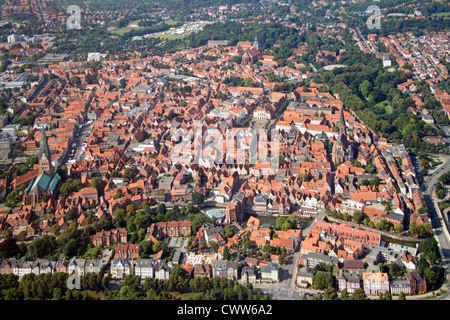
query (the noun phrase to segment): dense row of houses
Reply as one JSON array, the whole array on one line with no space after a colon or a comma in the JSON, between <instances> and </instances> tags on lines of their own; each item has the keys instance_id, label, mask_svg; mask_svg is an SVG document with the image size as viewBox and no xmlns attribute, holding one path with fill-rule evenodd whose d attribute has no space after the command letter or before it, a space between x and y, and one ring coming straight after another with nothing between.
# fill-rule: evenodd
<instances>
[{"instance_id":1,"label":"dense row of houses","mask_svg":"<svg viewBox=\"0 0 450 320\"><path fill-rule=\"evenodd\" d=\"M220 260L213 260L212 263L184 264L182 268L185 277L189 279L201 277L213 278L216 277L222 277L231 280L240 280L250 283L271 283L280 281L280 269L279 264L271 262L259 267L251 266L243 262ZM113 279L122 279L127 275L133 275L140 276L141 279L150 278L162 280L168 280L174 266L179 263L180 256L176 255L172 261L168 262L164 260L145 259L131 260L133 259L116 258L111 261L111 275Z\"/></svg>"},{"instance_id":2,"label":"dense row of houses","mask_svg":"<svg viewBox=\"0 0 450 320\"><path fill-rule=\"evenodd\" d=\"M390 292L391 294L398 295L403 292L405 294L417 294L426 292L427 286L426 281L416 270L409 270L404 277L394 278L390 278L388 274L380 272L379 268L375 267L371 267L365 268L363 262L359 260L345 260L340 266L339 270L335 277L338 291L342 292L344 290L351 294L357 289L362 288L367 295L378 295L381 293ZM315 264L310 264L299 269L297 273L296 282L299 287L307 288L313 285L312 279L315 274L313 270ZM310 254L312 256L305 259L312 261L315 260L315 263L324 263L333 265L338 263L337 259L332 259L327 256L320 257L320 255Z\"/></svg>"},{"instance_id":3,"label":"dense row of houses","mask_svg":"<svg viewBox=\"0 0 450 320\"><path fill-rule=\"evenodd\" d=\"M0 274L14 274L20 278L25 275L32 273L37 275L57 272L70 274L77 271L80 276L92 273L98 274L99 272L103 272L103 261L95 259L84 259L73 257L72 259L68 260L49 261L49 260L40 259L33 261L28 261L21 259L2 259L0 263Z\"/></svg>"}]
</instances>

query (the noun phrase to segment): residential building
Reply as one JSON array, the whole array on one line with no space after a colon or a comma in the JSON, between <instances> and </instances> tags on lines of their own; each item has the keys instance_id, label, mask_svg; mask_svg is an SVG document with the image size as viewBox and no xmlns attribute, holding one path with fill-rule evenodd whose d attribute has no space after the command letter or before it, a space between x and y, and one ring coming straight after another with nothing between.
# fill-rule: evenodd
<instances>
[{"instance_id":1,"label":"residential building","mask_svg":"<svg viewBox=\"0 0 450 320\"><path fill-rule=\"evenodd\" d=\"M164 261L158 261L154 266L154 277L155 279L164 280L168 280L170 275L171 269L169 265Z\"/></svg>"},{"instance_id":2,"label":"residential building","mask_svg":"<svg viewBox=\"0 0 450 320\"><path fill-rule=\"evenodd\" d=\"M379 272L380 273L363 273L363 288L366 294L369 295L377 295L381 293L385 293L386 291L390 291L388 275L387 273L383 273Z\"/></svg>"},{"instance_id":3,"label":"residential building","mask_svg":"<svg viewBox=\"0 0 450 320\"><path fill-rule=\"evenodd\" d=\"M212 271L213 277L222 277L226 278L230 280L237 280L238 278L238 264L236 261L218 260L213 260Z\"/></svg>"},{"instance_id":4,"label":"residential building","mask_svg":"<svg viewBox=\"0 0 450 320\"><path fill-rule=\"evenodd\" d=\"M212 276L212 267L210 264L204 263L198 263L200 264L195 264L194 267L193 276L194 278L203 277L211 278ZM231 276L233 276L233 272L231 272Z\"/></svg>"},{"instance_id":5,"label":"residential building","mask_svg":"<svg viewBox=\"0 0 450 320\"><path fill-rule=\"evenodd\" d=\"M279 275L280 271L279 269L279 265L275 263L269 262L267 266L265 266L261 267L261 282L270 283L275 283L279 282Z\"/></svg>"},{"instance_id":6,"label":"residential building","mask_svg":"<svg viewBox=\"0 0 450 320\"><path fill-rule=\"evenodd\" d=\"M130 275L133 274L132 264L132 260L127 258L113 258L111 262L111 277L114 279L123 279L126 275Z\"/></svg>"},{"instance_id":7,"label":"residential building","mask_svg":"<svg viewBox=\"0 0 450 320\"><path fill-rule=\"evenodd\" d=\"M85 273L88 274L90 273L97 274L103 270L103 261L98 259L87 259L84 266L85 270Z\"/></svg>"},{"instance_id":8,"label":"residential building","mask_svg":"<svg viewBox=\"0 0 450 320\"><path fill-rule=\"evenodd\" d=\"M115 248L115 252L114 257L117 258L122 258L137 259L140 257L141 249L141 245L139 244L117 244Z\"/></svg>"},{"instance_id":9,"label":"residential building","mask_svg":"<svg viewBox=\"0 0 450 320\"><path fill-rule=\"evenodd\" d=\"M127 232L126 228L118 228L120 229L115 229L107 231L97 232L93 237L93 245L96 246L109 246L110 244L123 243L127 243L127 236L128 232Z\"/></svg>"},{"instance_id":10,"label":"residential building","mask_svg":"<svg viewBox=\"0 0 450 320\"><path fill-rule=\"evenodd\" d=\"M323 221L318 221L316 224L315 229L322 231L347 239L360 242L366 247L371 249L381 244L381 234L379 233L352 227L344 224L337 224L335 223L331 224L327 222Z\"/></svg>"},{"instance_id":11,"label":"residential building","mask_svg":"<svg viewBox=\"0 0 450 320\"><path fill-rule=\"evenodd\" d=\"M257 274L256 270L252 267L248 266L244 266L241 271L241 278L243 282L254 284L258 282Z\"/></svg>"},{"instance_id":12,"label":"residential building","mask_svg":"<svg viewBox=\"0 0 450 320\"><path fill-rule=\"evenodd\" d=\"M69 261L68 268L68 273L71 274L75 272L79 273L78 274L78 275L83 276L85 273L85 267L86 259L79 259L75 257L74 257Z\"/></svg>"},{"instance_id":13,"label":"residential building","mask_svg":"<svg viewBox=\"0 0 450 320\"><path fill-rule=\"evenodd\" d=\"M410 285L410 293L413 294L422 293L426 292L427 284L425 279L423 279L417 271L411 271L406 274L406 278L408 281Z\"/></svg>"},{"instance_id":14,"label":"residential building","mask_svg":"<svg viewBox=\"0 0 450 320\"><path fill-rule=\"evenodd\" d=\"M307 288L311 286L312 286L312 279L314 275L314 274L313 270L309 267L302 267L304 268L300 268L297 272L296 282L297 286L299 286L303 288Z\"/></svg>"},{"instance_id":15,"label":"residential building","mask_svg":"<svg viewBox=\"0 0 450 320\"><path fill-rule=\"evenodd\" d=\"M321 263L325 263L325 264L333 266L337 266L339 262L337 258L318 253L312 252L310 252L310 253L302 255L300 259L301 264L305 266L313 268L317 265Z\"/></svg>"},{"instance_id":16,"label":"residential building","mask_svg":"<svg viewBox=\"0 0 450 320\"><path fill-rule=\"evenodd\" d=\"M150 226L147 231L146 240L152 240L154 243L166 237L170 237L189 236L191 235L191 221L171 221L169 222L163 222L155 223Z\"/></svg>"},{"instance_id":17,"label":"residential building","mask_svg":"<svg viewBox=\"0 0 450 320\"><path fill-rule=\"evenodd\" d=\"M154 278L154 267L155 261L152 259L139 259L135 261L134 270L134 275L136 276L140 276L142 280L143 279L148 278Z\"/></svg>"},{"instance_id":18,"label":"residential building","mask_svg":"<svg viewBox=\"0 0 450 320\"><path fill-rule=\"evenodd\" d=\"M344 271L344 270L340 269L338 274L336 275L336 279L338 283L339 291L343 291L345 288L350 294L354 292L354 290L358 289L362 286L361 285L360 277L358 273Z\"/></svg>"},{"instance_id":19,"label":"residential building","mask_svg":"<svg viewBox=\"0 0 450 320\"><path fill-rule=\"evenodd\" d=\"M405 278L401 278L397 279L392 279L390 282L390 291L392 295L400 295L400 293L409 294L411 293L411 290L409 281Z\"/></svg>"}]
</instances>

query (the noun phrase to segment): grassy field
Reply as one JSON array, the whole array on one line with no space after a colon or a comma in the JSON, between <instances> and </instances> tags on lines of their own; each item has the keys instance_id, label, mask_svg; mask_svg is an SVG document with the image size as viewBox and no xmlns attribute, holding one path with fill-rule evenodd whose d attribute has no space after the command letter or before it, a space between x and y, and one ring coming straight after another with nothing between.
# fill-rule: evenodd
<instances>
[{"instance_id":1,"label":"grassy field","mask_svg":"<svg viewBox=\"0 0 450 320\"><path fill-rule=\"evenodd\" d=\"M157 24L161 24L164 23L170 26L172 26L178 23L180 21L169 20L165 20L160 22Z\"/></svg>"},{"instance_id":2,"label":"grassy field","mask_svg":"<svg viewBox=\"0 0 450 320\"><path fill-rule=\"evenodd\" d=\"M391 112L389 104L387 101L382 101L375 105L378 107L384 107L386 114L390 114Z\"/></svg>"},{"instance_id":3,"label":"grassy field","mask_svg":"<svg viewBox=\"0 0 450 320\"><path fill-rule=\"evenodd\" d=\"M112 33L118 35L122 35L132 30L138 30L143 28L141 27L125 27L118 29L111 32ZM158 23L158 25L164 23L170 26L174 25L178 23L178 21L170 20L166 20ZM129 24L137 24L142 20L134 20L136 21L133 21ZM181 36L175 36L173 39L180 38L184 37L185 35ZM160 37L163 39L172 39L171 37Z\"/></svg>"},{"instance_id":4,"label":"grassy field","mask_svg":"<svg viewBox=\"0 0 450 320\"><path fill-rule=\"evenodd\" d=\"M139 29L141 28L125 27L124 27L113 31L112 32L112 33L118 35L122 35L132 30Z\"/></svg>"},{"instance_id":5,"label":"grassy field","mask_svg":"<svg viewBox=\"0 0 450 320\"><path fill-rule=\"evenodd\" d=\"M122 35L132 30L142 29L140 28L142 27L125 27L112 31L112 33L120 35ZM136 21L133 21L129 24L137 24L142 20L134 20Z\"/></svg>"},{"instance_id":6,"label":"grassy field","mask_svg":"<svg viewBox=\"0 0 450 320\"><path fill-rule=\"evenodd\" d=\"M446 17L450 16L450 12L441 12L443 13L437 13L431 15L434 17Z\"/></svg>"}]
</instances>

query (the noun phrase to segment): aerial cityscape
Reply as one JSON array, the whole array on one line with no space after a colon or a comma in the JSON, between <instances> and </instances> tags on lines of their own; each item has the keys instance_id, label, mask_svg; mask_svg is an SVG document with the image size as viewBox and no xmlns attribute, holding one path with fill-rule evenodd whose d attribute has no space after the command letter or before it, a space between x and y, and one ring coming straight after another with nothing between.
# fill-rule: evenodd
<instances>
[{"instance_id":1,"label":"aerial cityscape","mask_svg":"<svg viewBox=\"0 0 450 320\"><path fill-rule=\"evenodd\" d=\"M180 308L177 314L210 316L219 310L223 314L273 314L271 300L449 300L450 226L450 3L442 1L378 0L152 0L0 0L0 300L187 300L265 301L240 310L230 303L218 310Z\"/></svg>"}]
</instances>

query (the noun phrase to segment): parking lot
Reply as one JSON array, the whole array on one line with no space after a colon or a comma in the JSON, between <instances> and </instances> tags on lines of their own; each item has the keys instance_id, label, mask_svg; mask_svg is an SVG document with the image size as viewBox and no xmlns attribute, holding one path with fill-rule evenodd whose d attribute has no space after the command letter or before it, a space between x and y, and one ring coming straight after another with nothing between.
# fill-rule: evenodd
<instances>
[{"instance_id":1,"label":"parking lot","mask_svg":"<svg viewBox=\"0 0 450 320\"><path fill-rule=\"evenodd\" d=\"M188 239L184 237L171 237L168 243L167 244L169 248L182 249L187 249L187 247Z\"/></svg>"}]
</instances>

